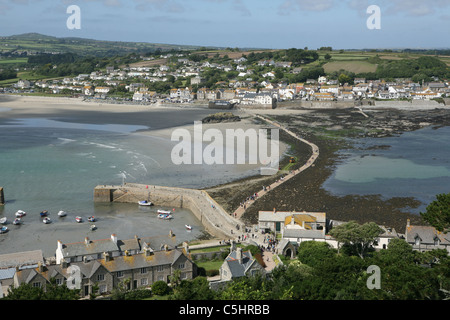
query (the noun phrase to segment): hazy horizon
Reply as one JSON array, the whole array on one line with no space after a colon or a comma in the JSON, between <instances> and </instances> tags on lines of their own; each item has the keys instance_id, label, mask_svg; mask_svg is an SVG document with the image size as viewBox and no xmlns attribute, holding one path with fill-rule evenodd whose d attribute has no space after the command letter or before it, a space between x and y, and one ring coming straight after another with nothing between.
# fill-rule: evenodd
<instances>
[{"instance_id":1,"label":"hazy horizon","mask_svg":"<svg viewBox=\"0 0 450 320\"><path fill-rule=\"evenodd\" d=\"M138 42L217 47L262 48L268 49L301 48L307 47L311 49L328 46L338 49L398 49L402 48L421 49L449 48L450 45L442 42L450 28L450 0L442 0L425 2L421 0L346 0L342 1L332 0L193 0L186 1L176 0L86 0L0 0L0 29L4 35L15 35L32 32L58 37L73 37L111 41ZM73 4L80 8L81 29L69 29L66 23L71 14L66 11ZM372 4L380 8L380 29L369 29L367 23L371 16L368 9Z\"/></svg>"}]
</instances>

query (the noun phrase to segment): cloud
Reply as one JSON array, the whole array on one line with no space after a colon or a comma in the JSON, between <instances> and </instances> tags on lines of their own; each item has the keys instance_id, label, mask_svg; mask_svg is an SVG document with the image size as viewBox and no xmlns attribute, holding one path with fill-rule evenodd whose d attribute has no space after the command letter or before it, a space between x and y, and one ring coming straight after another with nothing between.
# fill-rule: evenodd
<instances>
[{"instance_id":1,"label":"cloud","mask_svg":"<svg viewBox=\"0 0 450 320\"><path fill-rule=\"evenodd\" d=\"M415 0L380 0L376 1L368 0L344 0L340 1L332 0L285 0L278 6L278 13L282 15L287 14L292 11L317 12L329 11L339 5L346 4L348 8L364 13L368 6L375 4L379 6L385 14L405 14L408 16L425 16L434 14L439 12L446 8L450 7L450 0L435 0L431 1Z\"/></svg>"}]
</instances>

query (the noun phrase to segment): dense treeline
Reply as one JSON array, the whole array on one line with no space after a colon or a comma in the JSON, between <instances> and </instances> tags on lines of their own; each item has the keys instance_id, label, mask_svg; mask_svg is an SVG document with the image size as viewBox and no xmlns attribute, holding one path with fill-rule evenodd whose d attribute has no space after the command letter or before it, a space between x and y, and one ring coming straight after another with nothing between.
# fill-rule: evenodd
<instances>
[{"instance_id":1,"label":"dense treeline","mask_svg":"<svg viewBox=\"0 0 450 320\"><path fill-rule=\"evenodd\" d=\"M319 54L315 51L306 50L300 49L292 48L285 50L270 51L258 52L252 52L246 56L249 64L255 63L261 60L268 60L272 59L276 61L287 61L292 62L292 66L296 66L313 62L319 59Z\"/></svg>"},{"instance_id":2,"label":"dense treeline","mask_svg":"<svg viewBox=\"0 0 450 320\"><path fill-rule=\"evenodd\" d=\"M0 81L3 80L5 80L17 78L17 72L15 70L9 69L5 69L0 72Z\"/></svg>"}]
</instances>

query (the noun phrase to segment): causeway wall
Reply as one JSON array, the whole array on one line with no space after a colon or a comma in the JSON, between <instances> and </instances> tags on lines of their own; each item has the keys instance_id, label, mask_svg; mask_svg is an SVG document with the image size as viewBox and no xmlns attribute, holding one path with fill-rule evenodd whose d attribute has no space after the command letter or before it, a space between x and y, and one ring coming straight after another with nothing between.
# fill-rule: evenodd
<instances>
[{"instance_id":1,"label":"causeway wall","mask_svg":"<svg viewBox=\"0 0 450 320\"><path fill-rule=\"evenodd\" d=\"M242 222L234 218L228 213L205 191L201 190L161 186L127 183L120 186L115 186L101 185L94 188L94 202L101 202L138 203L138 201L145 200L151 201L155 205L189 209L200 221L208 233L217 238L225 240L234 239L237 234L241 234L245 226Z\"/></svg>"}]
</instances>

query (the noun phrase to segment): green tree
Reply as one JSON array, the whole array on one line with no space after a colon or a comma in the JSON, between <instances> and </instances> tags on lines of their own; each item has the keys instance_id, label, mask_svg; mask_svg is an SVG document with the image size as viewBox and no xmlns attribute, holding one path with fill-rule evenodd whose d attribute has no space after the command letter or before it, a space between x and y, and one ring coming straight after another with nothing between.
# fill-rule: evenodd
<instances>
[{"instance_id":1,"label":"green tree","mask_svg":"<svg viewBox=\"0 0 450 320\"><path fill-rule=\"evenodd\" d=\"M160 296L165 295L169 293L169 288L166 282L162 281L157 281L152 285L151 289L153 294L160 295Z\"/></svg>"},{"instance_id":2,"label":"green tree","mask_svg":"<svg viewBox=\"0 0 450 320\"><path fill-rule=\"evenodd\" d=\"M363 259L368 250L373 243L376 239L383 231L378 225L373 222L366 223L362 225L359 224L354 221L349 222L335 227L330 231L330 235L335 238L338 242L348 246L354 250L361 259Z\"/></svg>"},{"instance_id":3,"label":"green tree","mask_svg":"<svg viewBox=\"0 0 450 320\"><path fill-rule=\"evenodd\" d=\"M306 241L301 243L298 249L297 257L299 261L303 263L313 267L320 261L324 261L325 259L334 258L336 254L336 250L330 247L329 243L322 242L310 241Z\"/></svg>"},{"instance_id":4,"label":"green tree","mask_svg":"<svg viewBox=\"0 0 450 320\"><path fill-rule=\"evenodd\" d=\"M434 227L439 231L443 232L447 230L450 226L450 193L448 194L440 194L436 196L436 200L429 204L426 209L426 212L420 214L424 220Z\"/></svg>"},{"instance_id":5,"label":"green tree","mask_svg":"<svg viewBox=\"0 0 450 320\"><path fill-rule=\"evenodd\" d=\"M41 300L44 295L44 292L42 288L38 287L33 287L31 284L23 283L21 285L15 288L10 287L9 289L8 287L8 292L7 296L2 299L6 300Z\"/></svg>"}]
</instances>

